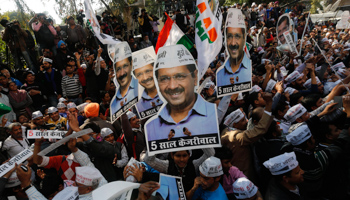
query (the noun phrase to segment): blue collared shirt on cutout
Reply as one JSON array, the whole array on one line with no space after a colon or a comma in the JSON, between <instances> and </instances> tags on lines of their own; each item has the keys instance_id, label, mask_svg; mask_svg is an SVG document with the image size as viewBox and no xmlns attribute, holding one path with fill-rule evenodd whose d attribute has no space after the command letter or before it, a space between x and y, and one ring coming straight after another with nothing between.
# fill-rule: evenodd
<instances>
[{"instance_id":1,"label":"blue collared shirt on cutout","mask_svg":"<svg viewBox=\"0 0 350 200\"><path fill-rule=\"evenodd\" d=\"M169 106L167 105L161 109L158 113L158 117L149 122L146 126L147 131L148 141L167 139L171 129L174 129L175 133L174 139L175 138L188 136L183 133L183 128L185 127L191 132L192 136L196 135L200 135L218 133L217 127L216 110L215 104L207 102L199 95L197 94L197 99L193 107L189 112L187 116L178 123L174 122L169 112Z\"/></svg>"},{"instance_id":2,"label":"blue collared shirt on cutout","mask_svg":"<svg viewBox=\"0 0 350 200\"><path fill-rule=\"evenodd\" d=\"M144 90L141 97L136 105L137 109L139 113L150 109L153 108L152 103L153 101L155 105L155 106L159 106L163 104L162 100L160 99L158 94L153 98L150 97L146 92L146 90Z\"/></svg>"},{"instance_id":3,"label":"blue collared shirt on cutout","mask_svg":"<svg viewBox=\"0 0 350 200\"><path fill-rule=\"evenodd\" d=\"M121 95L120 90L119 88L116 94L116 98L112 102L110 107L112 114L116 113L117 111L121 109L120 101L124 101L124 104L122 105L125 105L136 97L138 96L138 80L133 78L132 76L131 82L129 86L128 90L125 96L123 98ZM126 98L126 102L125 100Z\"/></svg>"},{"instance_id":4,"label":"blue collared shirt on cutout","mask_svg":"<svg viewBox=\"0 0 350 200\"><path fill-rule=\"evenodd\" d=\"M251 61L246 55L244 52L244 56L237 71L233 72L230 64L230 60L228 58L224 65L224 68L220 69L217 74L217 85L218 87L232 85L230 82L230 78L234 76L234 84L246 82L250 82L252 78L252 74ZM237 81L236 77L239 76L238 81Z\"/></svg>"}]
</instances>

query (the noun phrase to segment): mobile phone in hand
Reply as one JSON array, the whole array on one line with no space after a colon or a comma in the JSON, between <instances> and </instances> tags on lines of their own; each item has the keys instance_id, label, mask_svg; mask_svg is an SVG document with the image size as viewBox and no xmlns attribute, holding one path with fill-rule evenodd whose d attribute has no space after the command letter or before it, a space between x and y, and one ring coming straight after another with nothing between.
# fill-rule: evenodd
<instances>
[{"instance_id":1,"label":"mobile phone in hand","mask_svg":"<svg viewBox=\"0 0 350 200\"><path fill-rule=\"evenodd\" d=\"M343 105L342 96L335 96L334 98L334 102L337 103L334 107L337 109L342 107Z\"/></svg>"}]
</instances>

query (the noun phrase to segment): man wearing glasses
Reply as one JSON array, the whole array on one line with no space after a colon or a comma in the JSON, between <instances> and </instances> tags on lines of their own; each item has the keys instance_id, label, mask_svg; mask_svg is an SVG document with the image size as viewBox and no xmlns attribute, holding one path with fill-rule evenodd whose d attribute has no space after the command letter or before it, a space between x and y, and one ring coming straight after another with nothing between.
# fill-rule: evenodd
<instances>
[{"instance_id":1,"label":"man wearing glasses","mask_svg":"<svg viewBox=\"0 0 350 200\"><path fill-rule=\"evenodd\" d=\"M149 47L145 49L143 49L133 53L133 72L139 83L144 89L141 97L136 105L137 110L141 119L149 117L155 115L160 107L163 103L159 97L157 89L154 81L153 74L153 67L155 60L156 56L153 47Z\"/></svg>"},{"instance_id":2,"label":"man wearing glasses","mask_svg":"<svg viewBox=\"0 0 350 200\"><path fill-rule=\"evenodd\" d=\"M166 46L159 49L155 66L156 83L162 99L165 103L159 111L157 116L152 117L145 125L147 138L148 141L159 140L170 140L173 138L204 135L209 134L218 134L218 128L216 110L216 105L205 101L201 96L197 94L195 88L198 84L198 70L194 59L187 49L182 45L174 45L172 46Z\"/></svg>"},{"instance_id":3,"label":"man wearing glasses","mask_svg":"<svg viewBox=\"0 0 350 200\"><path fill-rule=\"evenodd\" d=\"M137 102L138 92L138 82L132 75L132 55L131 50L127 42L122 42L117 45L115 55L115 59L114 68L116 77L114 80L115 84L117 81L118 89L112 101L110 109L111 110L112 120L113 121L119 117L135 104Z\"/></svg>"},{"instance_id":4,"label":"man wearing glasses","mask_svg":"<svg viewBox=\"0 0 350 200\"><path fill-rule=\"evenodd\" d=\"M230 94L237 93L250 90L251 86L252 74L251 61L244 51L245 47L246 35L246 26L244 21L244 17L241 11L233 8L229 9L226 21L225 34L225 45L226 51L229 56L224 65L220 67L217 71L217 86L218 96L224 96Z\"/></svg>"}]
</instances>

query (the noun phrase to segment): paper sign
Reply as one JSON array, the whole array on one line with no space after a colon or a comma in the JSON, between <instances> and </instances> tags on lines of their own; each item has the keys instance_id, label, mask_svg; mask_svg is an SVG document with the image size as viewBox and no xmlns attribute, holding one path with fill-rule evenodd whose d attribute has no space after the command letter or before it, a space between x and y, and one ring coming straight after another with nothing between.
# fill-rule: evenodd
<instances>
[{"instance_id":1,"label":"paper sign","mask_svg":"<svg viewBox=\"0 0 350 200\"><path fill-rule=\"evenodd\" d=\"M8 172L15 167L15 163L19 164L23 162L31 156L33 155L33 152L31 150L27 149L24 150L10 159L9 161L5 163L0 166L0 178Z\"/></svg>"},{"instance_id":2,"label":"paper sign","mask_svg":"<svg viewBox=\"0 0 350 200\"><path fill-rule=\"evenodd\" d=\"M161 195L163 199L174 200L186 200L186 197L184 188L182 182L182 178L180 177L172 176L160 173L160 187L156 192L160 194Z\"/></svg>"},{"instance_id":3,"label":"paper sign","mask_svg":"<svg viewBox=\"0 0 350 200\"><path fill-rule=\"evenodd\" d=\"M74 200L79 199L78 195L79 197L78 187L68 187L66 188L61 191L55 196L54 196L53 200Z\"/></svg>"},{"instance_id":4,"label":"paper sign","mask_svg":"<svg viewBox=\"0 0 350 200\"><path fill-rule=\"evenodd\" d=\"M67 132L68 131L52 130L41 131L39 130L27 130L27 138L30 139L37 139L42 137L46 139L62 139L62 138Z\"/></svg>"},{"instance_id":5,"label":"paper sign","mask_svg":"<svg viewBox=\"0 0 350 200\"><path fill-rule=\"evenodd\" d=\"M224 32L224 41L227 57L224 64L217 69L216 76L216 83L217 97L221 97L238 93L250 91L252 87L252 64L247 46L246 45L246 28L244 20L244 16L240 9L232 8L228 10ZM237 36L239 39L235 40L233 36ZM237 65L240 68L236 68Z\"/></svg>"},{"instance_id":6,"label":"paper sign","mask_svg":"<svg viewBox=\"0 0 350 200\"><path fill-rule=\"evenodd\" d=\"M64 138L57 142L52 144L48 147L38 153L39 156L44 156L48 153L57 148L63 144L67 142L72 138L76 138L93 132L93 130L89 128L72 134Z\"/></svg>"},{"instance_id":7,"label":"paper sign","mask_svg":"<svg viewBox=\"0 0 350 200\"><path fill-rule=\"evenodd\" d=\"M285 38L286 42L288 45L292 53L293 52L297 54L298 54L297 48L296 47L293 41L293 40L292 36L291 36L289 31L284 32L283 34Z\"/></svg>"},{"instance_id":8,"label":"paper sign","mask_svg":"<svg viewBox=\"0 0 350 200\"><path fill-rule=\"evenodd\" d=\"M93 189L92 195L93 199L116 200L114 199L122 200L126 200L130 199L133 189L139 188L140 184L139 183L135 183L123 181L115 181L104 185L94 190Z\"/></svg>"},{"instance_id":9,"label":"paper sign","mask_svg":"<svg viewBox=\"0 0 350 200\"><path fill-rule=\"evenodd\" d=\"M339 62L341 63L338 63L332 66L332 68L336 71L337 71L341 68L346 68L346 67L343 62Z\"/></svg>"},{"instance_id":10,"label":"paper sign","mask_svg":"<svg viewBox=\"0 0 350 200\"><path fill-rule=\"evenodd\" d=\"M216 104L205 101L202 96L196 92L196 88L199 84L197 67L193 57L187 49L182 45L172 45L159 48L157 56L157 60L154 66L154 77L160 76L154 79L160 99L164 102L157 114L148 120L145 124L145 133L147 148L149 155L183 150L198 149L213 147L221 147L220 138L219 126L217 122L217 111ZM178 85L174 89L172 84L174 79ZM176 116L171 116L174 111L181 113ZM192 111L187 111L178 108L185 107ZM187 112L193 113L188 117Z\"/></svg>"}]
</instances>

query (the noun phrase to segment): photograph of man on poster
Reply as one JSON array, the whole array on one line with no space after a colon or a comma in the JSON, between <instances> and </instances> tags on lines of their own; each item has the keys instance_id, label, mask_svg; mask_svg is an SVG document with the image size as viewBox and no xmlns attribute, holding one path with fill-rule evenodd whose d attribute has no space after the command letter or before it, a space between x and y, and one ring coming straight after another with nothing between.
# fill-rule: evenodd
<instances>
[{"instance_id":1,"label":"photograph of man on poster","mask_svg":"<svg viewBox=\"0 0 350 200\"><path fill-rule=\"evenodd\" d=\"M116 89L116 93L111 102L110 110L111 116L112 121L113 121L120 117L122 114L127 112L131 107L137 103L138 97L138 81L132 75L132 55L131 50L127 42L121 42L116 45L116 51L114 55L115 57L115 62L113 66L114 68L115 77L117 81Z\"/></svg>"},{"instance_id":2,"label":"photograph of man on poster","mask_svg":"<svg viewBox=\"0 0 350 200\"><path fill-rule=\"evenodd\" d=\"M201 96L196 93L196 86L198 86L198 72L196 62L188 50L182 45L173 45L160 48L157 55L157 60L154 67L154 74L158 91L160 91L160 96L164 103L157 115L149 119L145 125L147 145L150 155L155 153L168 152L176 150L181 150L219 146L220 144L216 109L216 105L205 101Z\"/></svg>"},{"instance_id":3,"label":"photograph of man on poster","mask_svg":"<svg viewBox=\"0 0 350 200\"><path fill-rule=\"evenodd\" d=\"M153 72L153 66L156 59L156 55L153 47L149 47L144 49L137 51L133 53L133 72L140 85L139 92L142 92L141 96L137 104L136 103L136 108L139 114L141 120L155 115L160 108L163 103L159 97L157 89L154 81Z\"/></svg>"},{"instance_id":4,"label":"photograph of man on poster","mask_svg":"<svg viewBox=\"0 0 350 200\"><path fill-rule=\"evenodd\" d=\"M283 34L285 32L289 31L290 29L290 20L288 12L287 14L285 14L279 17L279 19L277 25L277 32L278 40L279 40L281 44L285 44L286 42L285 38Z\"/></svg>"},{"instance_id":5,"label":"photograph of man on poster","mask_svg":"<svg viewBox=\"0 0 350 200\"><path fill-rule=\"evenodd\" d=\"M223 66L219 67L217 71L217 77L216 81L217 85L218 97L229 95L236 93L247 91L251 89L252 73L251 61L249 57L246 52L246 27L243 14L242 14L241 10L232 8L228 10L228 13L225 26L225 46L227 54L229 55L225 62Z\"/></svg>"}]
</instances>

